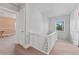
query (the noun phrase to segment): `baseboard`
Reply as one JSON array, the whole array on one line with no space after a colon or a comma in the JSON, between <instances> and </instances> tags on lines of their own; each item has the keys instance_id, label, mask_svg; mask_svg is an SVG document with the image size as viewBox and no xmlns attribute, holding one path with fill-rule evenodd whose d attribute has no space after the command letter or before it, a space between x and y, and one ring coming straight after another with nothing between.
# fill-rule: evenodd
<instances>
[{"instance_id":1,"label":"baseboard","mask_svg":"<svg viewBox=\"0 0 79 59\"><path fill-rule=\"evenodd\" d=\"M26 45L20 45L23 46L25 48L29 48L30 46L30 44Z\"/></svg>"},{"instance_id":2,"label":"baseboard","mask_svg":"<svg viewBox=\"0 0 79 59\"><path fill-rule=\"evenodd\" d=\"M28 48L32 45L29 44L24 47L24 48Z\"/></svg>"}]
</instances>

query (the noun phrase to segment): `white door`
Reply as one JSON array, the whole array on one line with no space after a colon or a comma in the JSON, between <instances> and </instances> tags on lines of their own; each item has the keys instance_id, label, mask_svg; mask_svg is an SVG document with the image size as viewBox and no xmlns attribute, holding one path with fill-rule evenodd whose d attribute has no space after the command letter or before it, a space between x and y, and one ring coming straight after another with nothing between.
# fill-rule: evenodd
<instances>
[{"instance_id":1,"label":"white door","mask_svg":"<svg viewBox=\"0 0 79 59\"><path fill-rule=\"evenodd\" d=\"M18 39L21 45L25 47L26 43L26 25L25 12L25 8L22 8L17 15L16 26L17 30L16 31L17 35L17 39Z\"/></svg>"}]
</instances>

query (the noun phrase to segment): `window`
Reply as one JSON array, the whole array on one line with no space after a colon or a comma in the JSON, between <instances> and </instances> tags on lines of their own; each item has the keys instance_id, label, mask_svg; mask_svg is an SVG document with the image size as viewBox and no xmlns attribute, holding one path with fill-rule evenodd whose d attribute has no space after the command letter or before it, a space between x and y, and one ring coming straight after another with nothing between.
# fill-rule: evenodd
<instances>
[{"instance_id":1,"label":"window","mask_svg":"<svg viewBox=\"0 0 79 59\"><path fill-rule=\"evenodd\" d=\"M56 30L59 31L64 31L64 21L60 20L56 20Z\"/></svg>"}]
</instances>

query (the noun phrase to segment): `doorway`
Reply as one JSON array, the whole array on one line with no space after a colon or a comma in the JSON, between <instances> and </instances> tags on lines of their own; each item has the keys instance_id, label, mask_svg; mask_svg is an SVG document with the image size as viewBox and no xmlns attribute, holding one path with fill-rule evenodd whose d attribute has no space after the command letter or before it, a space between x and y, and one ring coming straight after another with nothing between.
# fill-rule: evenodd
<instances>
[{"instance_id":1,"label":"doorway","mask_svg":"<svg viewBox=\"0 0 79 59\"><path fill-rule=\"evenodd\" d=\"M16 19L10 18L12 17L0 16L0 52L1 56L3 54L14 54L15 43L17 43L18 42L16 38Z\"/></svg>"}]
</instances>

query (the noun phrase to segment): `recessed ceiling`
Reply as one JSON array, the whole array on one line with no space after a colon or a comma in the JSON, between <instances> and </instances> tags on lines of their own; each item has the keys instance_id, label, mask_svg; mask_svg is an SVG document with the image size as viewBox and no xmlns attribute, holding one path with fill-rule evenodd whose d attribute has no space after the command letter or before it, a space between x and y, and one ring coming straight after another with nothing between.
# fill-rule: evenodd
<instances>
[{"instance_id":1,"label":"recessed ceiling","mask_svg":"<svg viewBox=\"0 0 79 59\"><path fill-rule=\"evenodd\" d=\"M37 9L43 14L44 14L49 17L54 17L63 15L67 15L71 13L72 11L77 5L76 3L39 3L35 4L34 3L30 4L30 6Z\"/></svg>"}]
</instances>

